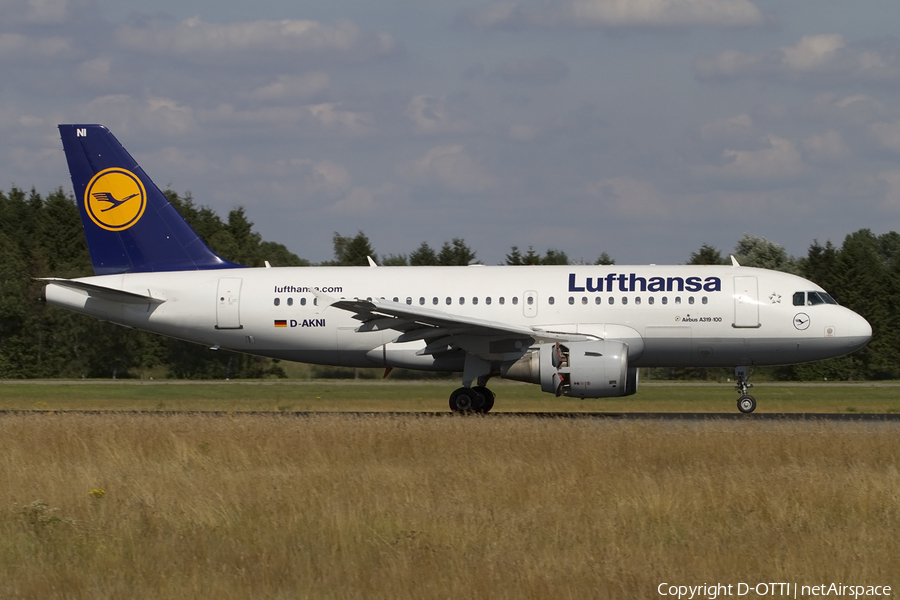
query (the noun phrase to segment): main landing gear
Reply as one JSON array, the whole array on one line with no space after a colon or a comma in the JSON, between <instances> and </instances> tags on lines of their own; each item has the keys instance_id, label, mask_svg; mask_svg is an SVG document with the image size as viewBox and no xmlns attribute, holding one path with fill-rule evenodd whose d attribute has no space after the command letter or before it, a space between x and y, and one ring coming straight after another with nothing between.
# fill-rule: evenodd
<instances>
[{"instance_id":1,"label":"main landing gear","mask_svg":"<svg viewBox=\"0 0 900 600\"><path fill-rule=\"evenodd\" d=\"M740 396L737 401L737 406L739 411L745 414L752 413L755 409L757 404L755 398L748 393L749 388L754 386L748 382L749 377L746 366L740 366L735 368L736 385L735 389L739 392Z\"/></svg>"},{"instance_id":2,"label":"main landing gear","mask_svg":"<svg viewBox=\"0 0 900 600\"><path fill-rule=\"evenodd\" d=\"M471 413L486 413L490 411L494 404L495 394L485 386L478 385L470 388L462 387L457 389L450 395L449 404L451 411L464 414Z\"/></svg>"}]
</instances>

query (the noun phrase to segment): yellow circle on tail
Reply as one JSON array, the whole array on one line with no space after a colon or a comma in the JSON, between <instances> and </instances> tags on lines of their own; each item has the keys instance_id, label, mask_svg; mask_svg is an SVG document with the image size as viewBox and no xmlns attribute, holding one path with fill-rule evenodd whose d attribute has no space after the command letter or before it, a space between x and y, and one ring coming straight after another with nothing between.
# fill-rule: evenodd
<instances>
[{"instance_id":1,"label":"yellow circle on tail","mask_svg":"<svg viewBox=\"0 0 900 600\"><path fill-rule=\"evenodd\" d=\"M142 216L146 207L147 197L145 189L139 178L130 171L120 168L110 168L97 173L88 183L84 197L84 204L87 212L93 222L102 228L111 231L122 231L134 225Z\"/></svg>"}]
</instances>

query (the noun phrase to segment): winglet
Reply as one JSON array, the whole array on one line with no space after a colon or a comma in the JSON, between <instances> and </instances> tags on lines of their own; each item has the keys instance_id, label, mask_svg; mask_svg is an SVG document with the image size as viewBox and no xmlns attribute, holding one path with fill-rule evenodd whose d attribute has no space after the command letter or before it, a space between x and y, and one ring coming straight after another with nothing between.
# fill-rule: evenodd
<instances>
[{"instance_id":1,"label":"winglet","mask_svg":"<svg viewBox=\"0 0 900 600\"><path fill-rule=\"evenodd\" d=\"M339 301L337 299L314 288L310 288L310 293L312 293L321 307L320 312L325 309Z\"/></svg>"},{"instance_id":2,"label":"winglet","mask_svg":"<svg viewBox=\"0 0 900 600\"><path fill-rule=\"evenodd\" d=\"M378 266L376 262L372 259L372 257L367 255L367 257L368 263L370 267L376 267Z\"/></svg>"},{"instance_id":3,"label":"winglet","mask_svg":"<svg viewBox=\"0 0 900 600\"><path fill-rule=\"evenodd\" d=\"M733 268L734 267L739 267L741 266L738 262L734 255L730 255L731 260Z\"/></svg>"}]
</instances>

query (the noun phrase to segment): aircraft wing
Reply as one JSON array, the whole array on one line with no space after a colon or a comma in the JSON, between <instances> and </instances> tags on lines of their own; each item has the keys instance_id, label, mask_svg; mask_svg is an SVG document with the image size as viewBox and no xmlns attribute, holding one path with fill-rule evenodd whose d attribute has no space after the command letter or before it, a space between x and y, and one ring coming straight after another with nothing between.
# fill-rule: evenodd
<instances>
[{"instance_id":1,"label":"aircraft wing","mask_svg":"<svg viewBox=\"0 0 900 600\"><path fill-rule=\"evenodd\" d=\"M545 331L540 329L469 317L438 310L385 300L342 299L336 300L316 291L316 296L328 306L353 313L353 317L363 323L356 330L360 332L390 329L401 332L395 342L426 341L427 346L421 354L432 354L454 348L461 348L471 353L481 355L501 351L523 351L533 344L562 341L583 341L594 337L575 333Z\"/></svg>"}]
</instances>

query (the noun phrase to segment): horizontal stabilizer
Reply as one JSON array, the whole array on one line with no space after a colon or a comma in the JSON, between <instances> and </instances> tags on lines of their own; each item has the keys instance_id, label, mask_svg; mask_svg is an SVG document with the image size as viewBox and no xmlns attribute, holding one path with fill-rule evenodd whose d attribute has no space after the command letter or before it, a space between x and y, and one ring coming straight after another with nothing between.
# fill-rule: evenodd
<instances>
[{"instance_id":1,"label":"horizontal stabilizer","mask_svg":"<svg viewBox=\"0 0 900 600\"><path fill-rule=\"evenodd\" d=\"M86 292L89 296L108 301L127 304L163 304L165 300L142 294L111 288L100 286L82 281L58 278L38 278L38 280L68 288Z\"/></svg>"}]
</instances>

